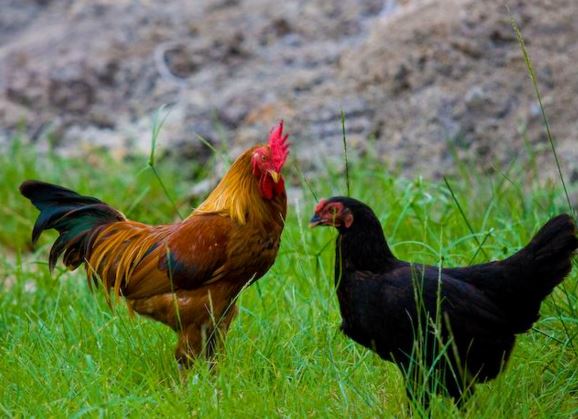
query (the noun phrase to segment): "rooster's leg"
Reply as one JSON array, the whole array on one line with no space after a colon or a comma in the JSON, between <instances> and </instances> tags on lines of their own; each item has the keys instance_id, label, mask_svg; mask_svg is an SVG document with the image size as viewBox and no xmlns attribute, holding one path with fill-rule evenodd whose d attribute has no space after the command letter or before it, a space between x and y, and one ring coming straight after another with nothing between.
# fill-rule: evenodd
<instances>
[{"instance_id":1,"label":"rooster's leg","mask_svg":"<svg viewBox=\"0 0 578 419\"><path fill-rule=\"evenodd\" d=\"M138 313L152 318L167 325L177 332L179 337L175 356L180 365L189 366L199 356L204 355L212 363L215 352L223 342L230 325L238 311L234 303L226 304L226 301L220 298L211 299L211 293L190 291L180 291L175 294L171 293L161 294L147 298L128 300L130 307Z\"/></svg>"},{"instance_id":2,"label":"rooster's leg","mask_svg":"<svg viewBox=\"0 0 578 419\"><path fill-rule=\"evenodd\" d=\"M236 304L232 304L221 317L217 322L217 325L213 329L211 334L207 338L207 358L212 361L218 348L222 347L224 343L226 335L229 329L230 325L232 321L237 315L238 311Z\"/></svg>"},{"instance_id":3,"label":"rooster's leg","mask_svg":"<svg viewBox=\"0 0 578 419\"><path fill-rule=\"evenodd\" d=\"M200 326L195 323L185 326L179 333L179 337L175 353L175 357L180 366L187 368L203 353L203 349L206 341L206 326Z\"/></svg>"},{"instance_id":4,"label":"rooster's leg","mask_svg":"<svg viewBox=\"0 0 578 419\"><path fill-rule=\"evenodd\" d=\"M191 365L195 359L204 354L212 367L215 365L215 354L218 348L222 346L227 332L231 323L238 311L236 305L232 305L223 315L213 321L213 317L200 325L196 323L185 326L179 334L179 339L176 351L175 356L180 365L187 367Z\"/></svg>"},{"instance_id":5,"label":"rooster's leg","mask_svg":"<svg viewBox=\"0 0 578 419\"><path fill-rule=\"evenodd\" d=\"M151 318L167 325L176 331L182 329L180 312L182 308L179 304L179 313L177 310L177 301L175 294L171 293L167 293L146 298L138 299L128 300L130 307L135 311L140 314Z\"/></svg>"},{"instance_id":6,"label":"rooster's leg","mask_svg":"<svg viewBox=\"0 0 578 419\"><path fill-rule=\"evenodd\" d=\"M195 359L201 355L208 339L210 335L209 330L213 329L209 326L212 322L208 313L202 305L186 304L187 300L178 298L174 293L167 293L146 298L133 300L129 300L130 307L140 314L154 319L169 326L178 333L178 341L175 356L179 365L186 367L190 366Z\"/></svg>"}]
</instances>

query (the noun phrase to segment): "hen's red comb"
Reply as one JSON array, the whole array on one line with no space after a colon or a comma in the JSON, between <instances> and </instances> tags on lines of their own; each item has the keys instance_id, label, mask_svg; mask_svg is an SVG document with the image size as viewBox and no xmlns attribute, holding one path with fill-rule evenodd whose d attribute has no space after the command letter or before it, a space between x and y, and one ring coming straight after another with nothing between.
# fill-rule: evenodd
<instances>
[{"instance_id":1,"label":"hen's red comb","mask_svg":"<svg viewBox=\"0 0 578 419\"><path fill-rule=\"evenodd\" d=\"M319 213L322 208L326 205L327 201L326 199L321 199L317 205L316 204L315 210L315 214Z\"/></svg>"},{"instance_id":2,"label":"hen's red comb","mask_svg":"<svg viewBox=\"0 0 578 419\"><path fill-rule=\"evenodd\" d=\"M283 135L283 121L280 121L279 125L271 130L268 144L271 150L271 156L272 164L275 170L279 172L284 164L289 153L289 143L287 143L288 134Z\"/></svg>"}]
</instances>

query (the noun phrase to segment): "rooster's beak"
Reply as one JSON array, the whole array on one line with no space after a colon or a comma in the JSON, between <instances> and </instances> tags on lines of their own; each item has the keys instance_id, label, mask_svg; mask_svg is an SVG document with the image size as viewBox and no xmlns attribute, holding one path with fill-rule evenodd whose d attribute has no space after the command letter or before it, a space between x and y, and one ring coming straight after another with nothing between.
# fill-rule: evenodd
<instances>
[{"instance_id":1,"label":"rooster's beak","mask_svg":"<svg viewBox=\"0 0 578 419\"><path fill-rule=\"evenodd\" d=\"M313 228L321 224L322 223L322 219L318 216L320 215L315 214L310 220L309 223L309 228Z\"/></svg>"},{"instance_id":2,"label":"rooster's beak","mask_svg":"<svg viewBox=\"0 0 578 419\"><path fill-rule=\"evenodd\" d=\"M279 182L280 178L281 177L279 173L273 170L268 170L268 174L270 175L276 185Z\"/></svg>"}]
</instances>

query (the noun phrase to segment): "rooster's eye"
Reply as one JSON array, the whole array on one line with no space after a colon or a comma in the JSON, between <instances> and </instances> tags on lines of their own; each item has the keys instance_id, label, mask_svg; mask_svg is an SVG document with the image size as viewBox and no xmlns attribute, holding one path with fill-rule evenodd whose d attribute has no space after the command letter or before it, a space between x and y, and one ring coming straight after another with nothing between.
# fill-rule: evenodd
<instances>
[{"instance_id":1,"label":"rooster's eye","mask_svg":"<svg viewBox=\"0 0 578 419\"><path fill-rule=\"evenodd\" d=\"M267 160L267 157L265 155L261 155L261 161L263 161L263 162Z\"/></svg>"}]
</instances>

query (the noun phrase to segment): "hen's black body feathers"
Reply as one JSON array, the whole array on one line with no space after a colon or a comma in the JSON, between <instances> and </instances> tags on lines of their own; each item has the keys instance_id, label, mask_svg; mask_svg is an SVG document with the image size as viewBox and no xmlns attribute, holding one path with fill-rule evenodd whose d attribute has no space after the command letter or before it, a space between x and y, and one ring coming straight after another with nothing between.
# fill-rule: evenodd
<instances>
[{"instance_id":1,"label":"hen's black body feathers","mask_svg":"<svg viewBox=\"0 0 578 419\"><path fill-rule=\"evenodd\" d=\"M443 269L413 264L396 259L388 247L379 222L371 209L364 204L351 198L335 197L326 202L341 202L353 215L353 224L348 228L340 226L336 245L335 282L343 320L342 329L345 334L359 343L375 351L384 359L395 362L405 371L408 382L408 393L416 389L412 370L417 359L429 368L433 365L444 388L435 391L449 394L458 400L466 393L471 394L474 382L484 382L497 376L510 356L517 334L527 331L538 318L541 301L570 273L572 253L578 246L574 221L567 215L557 216L544 225L528 245L507 259L468 267ZM436 359L445 344L444 355Z\"/></svg>"}]
</instances>

